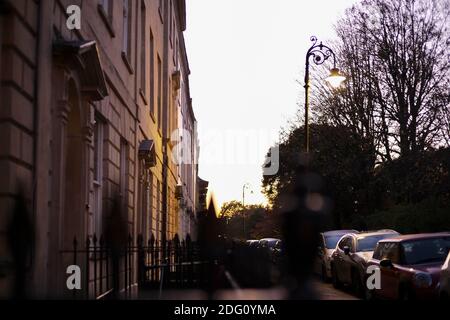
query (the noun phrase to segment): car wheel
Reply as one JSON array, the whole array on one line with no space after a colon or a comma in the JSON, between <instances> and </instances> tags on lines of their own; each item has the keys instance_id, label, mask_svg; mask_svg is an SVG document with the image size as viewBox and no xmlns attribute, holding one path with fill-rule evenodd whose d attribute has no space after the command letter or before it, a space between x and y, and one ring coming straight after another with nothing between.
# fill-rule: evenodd
<instances>
[{"instance_id":1,"label":"car wheel","mask_svg":"<svg viewBox=\"0 0 450 320\"><path fill-rule=\"evenodd\" d=\"M365 290L362 289L364 288L363 286L361 278L358 272L354 270L352 273L352 285L354 293L359 297L362 298L365 296Z\"/></svg>"},{"instance_id":2,"label":"car wheel","mask_svg":"<svg viewBox=\"0 0 450 320\"><path fill-rule=\"evenodd\" d=\"M338 276L336 271L334 265L331 265L332 282L334 288L339 289L341 286L341 284L338 278Z\"/></svg>"}]
</instances>

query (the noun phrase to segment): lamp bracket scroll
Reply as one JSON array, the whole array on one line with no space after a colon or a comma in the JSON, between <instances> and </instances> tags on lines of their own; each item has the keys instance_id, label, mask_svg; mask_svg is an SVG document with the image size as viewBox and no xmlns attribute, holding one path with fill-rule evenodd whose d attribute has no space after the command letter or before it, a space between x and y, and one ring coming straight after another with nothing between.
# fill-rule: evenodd
<instances>
[{"instance_id":1,"label":"lamp bracket scroll","mask_svg":"<svg viewBox=\"0 0 450 320\"><path fill-rule=\"evenodd\" d=\"M317 37L313 36L309 39L313 42L313 44L310 48L307 53L307 60L308 62L310 57L313 57L313 62L317 65L321 65L327 60L331 57L333 57L333 66L335 69L336 65L336 58L334 52L327 46L322 43L323 42L318 43L318 41Z\"/></svg>"}]
</instances>

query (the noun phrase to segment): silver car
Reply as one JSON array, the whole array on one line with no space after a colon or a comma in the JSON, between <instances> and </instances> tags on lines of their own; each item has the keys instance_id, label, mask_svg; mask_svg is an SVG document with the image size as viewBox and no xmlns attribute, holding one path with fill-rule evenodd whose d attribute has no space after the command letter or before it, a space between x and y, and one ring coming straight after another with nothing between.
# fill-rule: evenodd
<instances>
[{"instance_id":1,"label":"silver car","mask_svg":"<svg viewBox=\"0 0 450 320\"><path fill-rule=\"evenodd\" d=\"M319 242L317 258L316 257L314 268L315 273L320 275L324 281L329 281L331 278L331 273L330 260L338 242L341 238L343 236L349 233L353 233L357 234L359 232L355 230L334 230L321 233Z\"/></svg>"},{"instance_id":2,"label":"silver car","mask_svg":"<svg viewBox=\"0 0 450 320\"><path fill-rule=\"evenodd\" d=\"M276 245L282 241L280 239L272 238L265 238L260 240L258 245L259 249L266 250L268 250L270 253L278 246Z\"/></svg>"},{"instance_id":3,"label":"silver car","mask_svg":"<svg viewBox=\"0 0 450 320\"><path fill-rule=\"evenodd\" d=\"M352 286L355 292L361 297L366 291L364 288L366 267L367 263L372 257L374 251L377 244L380 240L394 237L400 234L393 230L389 230L385 229L371 232L358 233L358 234L351 233L344 236L340 239L331 258L331 270L333 286L337 288L344 284Z\"/></svg>"},{"instance_id":4,"label":"silver car","mask_svg":"<svg viewBox=\"0 0 450 320\"><path fill-rule=\"evenodd\" d=\"M450 298L450 251L445 262L443 266L442 265L440 280L440 296L442 300L449 300Z\"/></svg>"}]
</instances>

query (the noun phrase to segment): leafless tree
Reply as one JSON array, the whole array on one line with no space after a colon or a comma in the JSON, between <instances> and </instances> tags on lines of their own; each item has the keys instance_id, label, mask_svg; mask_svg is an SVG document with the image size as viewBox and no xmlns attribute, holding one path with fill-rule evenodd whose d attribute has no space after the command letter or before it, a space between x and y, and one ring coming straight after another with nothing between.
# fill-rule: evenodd
<instances>
[{"instance_id":1,"label":"leafless tree","mask_svg":"<svg viewBox=\"0 0 450 320\"><path fill-rule=\"evenodd\" d=\"M318 112L318 120L348 126L366 138L368 143L372 145L380 162L389 161L401 155L405 155L442 146L449 145L450 103L450 61L449 57L450 39L449 20L449 0L365 0L346 11L345 16L336 25L338 39L336 52L339 64L348 77L345 88L336 92L323 85L318 85L315 89L315 108Z\"/></svg>"}]
</instances>

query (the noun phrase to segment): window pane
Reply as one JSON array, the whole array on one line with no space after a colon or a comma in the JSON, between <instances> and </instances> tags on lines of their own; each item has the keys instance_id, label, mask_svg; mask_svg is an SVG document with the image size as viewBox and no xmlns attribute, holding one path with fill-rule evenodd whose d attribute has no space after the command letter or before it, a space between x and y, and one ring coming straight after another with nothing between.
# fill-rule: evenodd
<instances>
[{"instance_id":1,"label":"window pane","mask_svg":"<svg viewBox=\"0 0 450 320\"><path fill-rule=\"evenodd\" d=\"M108 15L109 17L110 11L110 5L109 0L102 0L102 2L101 3L104 10Z\"/></svg>"},{"instance_id":2,"label":"window pane","mask_svg":"<svg viewBox=\"0 0 450 320\"><path fill-rule=\"evenodd\" d=\"M101 121L100 120L96 120L94 130L94 180L98 182L99 183L101 183L102 175L101 169L102 167L103 155L102 151L103 141L103 125Z\"/></svg>"},{"instance_id":3,"label":"window pane","mask_svg":"<svg viewBox=\"0 0 450 320\"><path fill-rule=\"evenodd\" d=\"M388 238L394 236L391 234L383 234L381 235L376 235L364 237L360 237L359 236L357 245L358 247L358 251L373 251L380 240Z\"/></svg>"},{"instance_id":4,"label":"window pane","mask_svg":"<svg viewBox=\"0 0 450 320\"><path fill-rule=\"evenodd\" d=\"M335 248L337 243L341 237L342 236L327 236L325 240L326 244L326 248L329 249L333 249Z\"/></svg>"},{"instance_id":5,"label":"window pane","mask_svg":"<svg viewBox=\"0 0 450 320\"><path fill-rule=\"evenodd\" d=\"M154 41L152 32L150 31L150 81L150 111L153 116L155 111L154 108L154 99L155 101L154 92L154 79L155 75L154 68Z\"/></svg>"},{"instance_id":6,"label":"window pane","mask_svg":"<svg viewBox=\"0 0 450 320\"><path fill-rule=\"evenodd\" d=\"M126 54L128 59L132 58L131 57L131 46L130 42L131 38L131 1L129 0L123 0L123 50Z\"/></svg>"},{"instance_id":7,"label":"window pane","mask_svg":"<svg viewBox=\"0 0 450 320\"><path fill-rule=\"evenodd\" d=\"M158 106L158 128L161 129L162 119L162 63L160 58L158 56L158 88L157 92L158 96L157 100Z\"/></svg>"},{"instance_id":8,"label":"window pane","mask_svg":"<svg viewBox=\"0 0 450 320\"><path fill-rule=\"evenodd\" d=\"M128 146L126 141L122 139L121 143L120 154L120 192L121 194L124 213L128 212L127 211L128 197L128 162L129 164L128 157Z\"/></svg>"},{"instance_id":9,"label":"window pane","mask_svg":"<svg viewBox=\"0 0 450 320\"><path fill-rule=\"evenodd\" d=\"M440 262L444 262L448 254L450 246L450 238L446 237L445 238L429 239L419 240L407 242L402 244L403 250L404 260L406 265L411 265L425 263Z\"/></svg>"},{"instance_id":10,"label":"window pane","mask_svg":"<svg viewBox=\"0 0 450 320\"><path fill-rule=\"evenodd\" d=\"M94 133L94 140L93 138L94 146L94 175L93 180L94 178L93 216L91 222L91 234L101 235L102 229L102 207L103 195L102 191L103 169L103 137L104 123L100 119L96 118L95 120Z\"/></svg>"},{"instance_id":11,"label":"window pane","mask_svg":"<svg viewBox=\"0 0 450 320\"><path fill-rule=\"evenodd\" d=\"M141 88L145 96L146 90L146 31L146 11L145 2L142 0L141 5Z\"/></svg>"}]
</instances>

